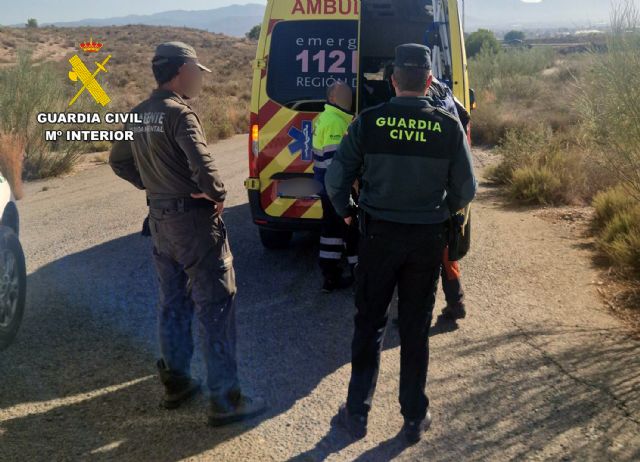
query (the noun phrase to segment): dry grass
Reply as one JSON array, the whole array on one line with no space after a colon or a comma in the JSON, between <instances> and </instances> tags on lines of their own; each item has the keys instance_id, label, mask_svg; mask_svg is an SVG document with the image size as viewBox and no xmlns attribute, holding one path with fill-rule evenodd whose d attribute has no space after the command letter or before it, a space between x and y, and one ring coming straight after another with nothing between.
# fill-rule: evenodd
<instances>
[{"instance_id":1,"label":"dry grass","mask_svg":"<svg viewBox=\"0 0 640 462\"><path fill-rule=\"evenodd\" d=\"M15 198L18 200L24 197L22 178L24 151L25 143L22 137L14 133L6 133L0 131L0 171L9 183Z\"/></svg>"},{"instance_id":2,"label":"dry grass","mask_svg":"<svg viewBox=\"0 0 640 462\"><path fill-rule=\"evenodd\" d=\"M481 54L469 61L471 85L476 91L478 107L472 114L472 136L475 144L487 146L497 146L510 130L533 130L542 123L556 131L570 131L578 122L575 102L577 98L576 77L589 68L589 58L586 54L560 57L552 49L538 48L537 49L504 51L497 56Z\"/></svg>"},{"instance_id":3,"label":"dry grass","mask_svg":"<svg viewBox=\"0 0 640 462\"><path fill-rule=\"evenodd\" d=\"M629 269L640 277L640 203L631 196L627 188L620 186L598 193L593 202L595 210L593 222L599 248L605 253L611 262L616 266Z\"/></svg>"}]
</instances>

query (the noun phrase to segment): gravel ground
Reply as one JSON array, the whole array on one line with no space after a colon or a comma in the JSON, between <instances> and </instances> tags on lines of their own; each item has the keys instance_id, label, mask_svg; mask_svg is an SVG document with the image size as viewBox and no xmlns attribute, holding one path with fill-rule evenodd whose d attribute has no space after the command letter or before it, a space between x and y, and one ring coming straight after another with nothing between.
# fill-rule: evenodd
<instances>
[{"instance_id":1,"label":"gravel ground","mask_svg":"<svg viewBox=\"0 0 640 462\"><path fill-rule=\"evenodd\" d=\"M145 196L114 176L107 165L93 165L68 178L29 183L20 206L23 230L21 237L28 260L28 297L25 321L14 345L0 355L0 461L106 460L143 461L207 460L221 461L352 460L365 461L640 460L640 341L603 306L593 282L598 279L587 244L566 229L534 215L533 211L506 207L495 190L483 185L475 206L473 251L463 264L469 316L458 328L436 325L432 332L429 387L434 425L421 443L407 448L397 436L402 423L398 405L399 339L394 328L388 330L368 437L353 444L330 424L345 395L349 374L349 350L354 310L350 292L322 296L312 236L298 235L290 249L276 252L263 250L252 222L242 184L246 174L245 137L240 136L213 146L231 194L224 215L229 226L239 286L238 317L240 374L248 392L262 394L270 404L269 413L253 421L216 430L206 427L204 396L176 411L163 411L156 406L161 391L156 378L155 282L150 260L150 241L138 235L145 212ZM197 356L193 371L202 376L201 360Z\"/></svg>"}]
</instances>

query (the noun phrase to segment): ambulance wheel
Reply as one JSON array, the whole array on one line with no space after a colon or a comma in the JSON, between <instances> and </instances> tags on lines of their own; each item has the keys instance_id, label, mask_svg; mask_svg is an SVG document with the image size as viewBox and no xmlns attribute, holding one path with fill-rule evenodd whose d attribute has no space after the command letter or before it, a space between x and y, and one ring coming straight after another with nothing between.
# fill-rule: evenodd
<instances>
[{"instance_id":1,"label":"ambulance wheel","mask_svg":"<svg viewBox=\"0 0 640 462\"><path fill-rule=\"evenodd\" d=\"M0 350L5 349L13 341L23 318L26 294L26 268L24 254L17 236L12 230L6 227L0 227Z\"/></svg>"},{"instance_id":2,"label":"ambulance wheel","mask_svg":"<svg viewBox=\"0 0 640 462\"><path fill-rule=\"evenodd\" d=\"M261 241L263 246L268 249L282 249L287 247L292 238L292 231L287 231L275 230L263 228L259 228L259 232Z\"/></svg>"}]
</instances>

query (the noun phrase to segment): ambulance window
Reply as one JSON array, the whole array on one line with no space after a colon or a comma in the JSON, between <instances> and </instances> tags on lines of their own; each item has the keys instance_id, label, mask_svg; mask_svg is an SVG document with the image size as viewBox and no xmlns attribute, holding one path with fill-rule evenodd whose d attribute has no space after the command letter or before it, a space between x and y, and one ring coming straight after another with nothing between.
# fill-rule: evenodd
<instances>
[{"instance_id":1,"label":"ambulance window","mask_svg":"<svg viewBox=\"0 0 640 462\"><path fill-rule=\"evenodd\" d=\"M305 21L284 21L276 24L272 34L267 73L267 94L272 100L291 108L303 111L322 111L322 104L326 98L326 88L337 80L347 81L355 90L357 83L357 46L358 26L357 21L347 20L309 20Z\"/></svg>"}]
</instances>

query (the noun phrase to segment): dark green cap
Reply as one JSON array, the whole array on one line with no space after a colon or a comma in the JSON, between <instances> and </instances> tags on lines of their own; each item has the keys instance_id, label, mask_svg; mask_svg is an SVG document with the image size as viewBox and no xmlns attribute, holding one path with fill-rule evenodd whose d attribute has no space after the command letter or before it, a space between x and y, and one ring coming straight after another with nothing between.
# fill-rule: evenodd
<instances>
[{"instance_id":1,"label":"dark green cap","mask_svg":"<svg viewBox=\"0 0 640 462\"><path fill-rule=\"evenodd\" d=\"M212 72L211 70L200 63L199 62L194 48L185 43L177 41L166 42L157 46L153 60L153 64L162 64L168 62L172 59L194 60L197 66L202 70L208 72Z\"/></svg>"},{"instance_id":2,"label":"dark green cap","mask_svg":"<svg viewBox=\"0 0 640 462\"><path fill-rule=\"evenodd\" d=\"M402 68L412 68L431 69L431 54L429 48L423 45L414 43L400 45L396 48L394 66Z\"/></svg>"}]
</instances>

